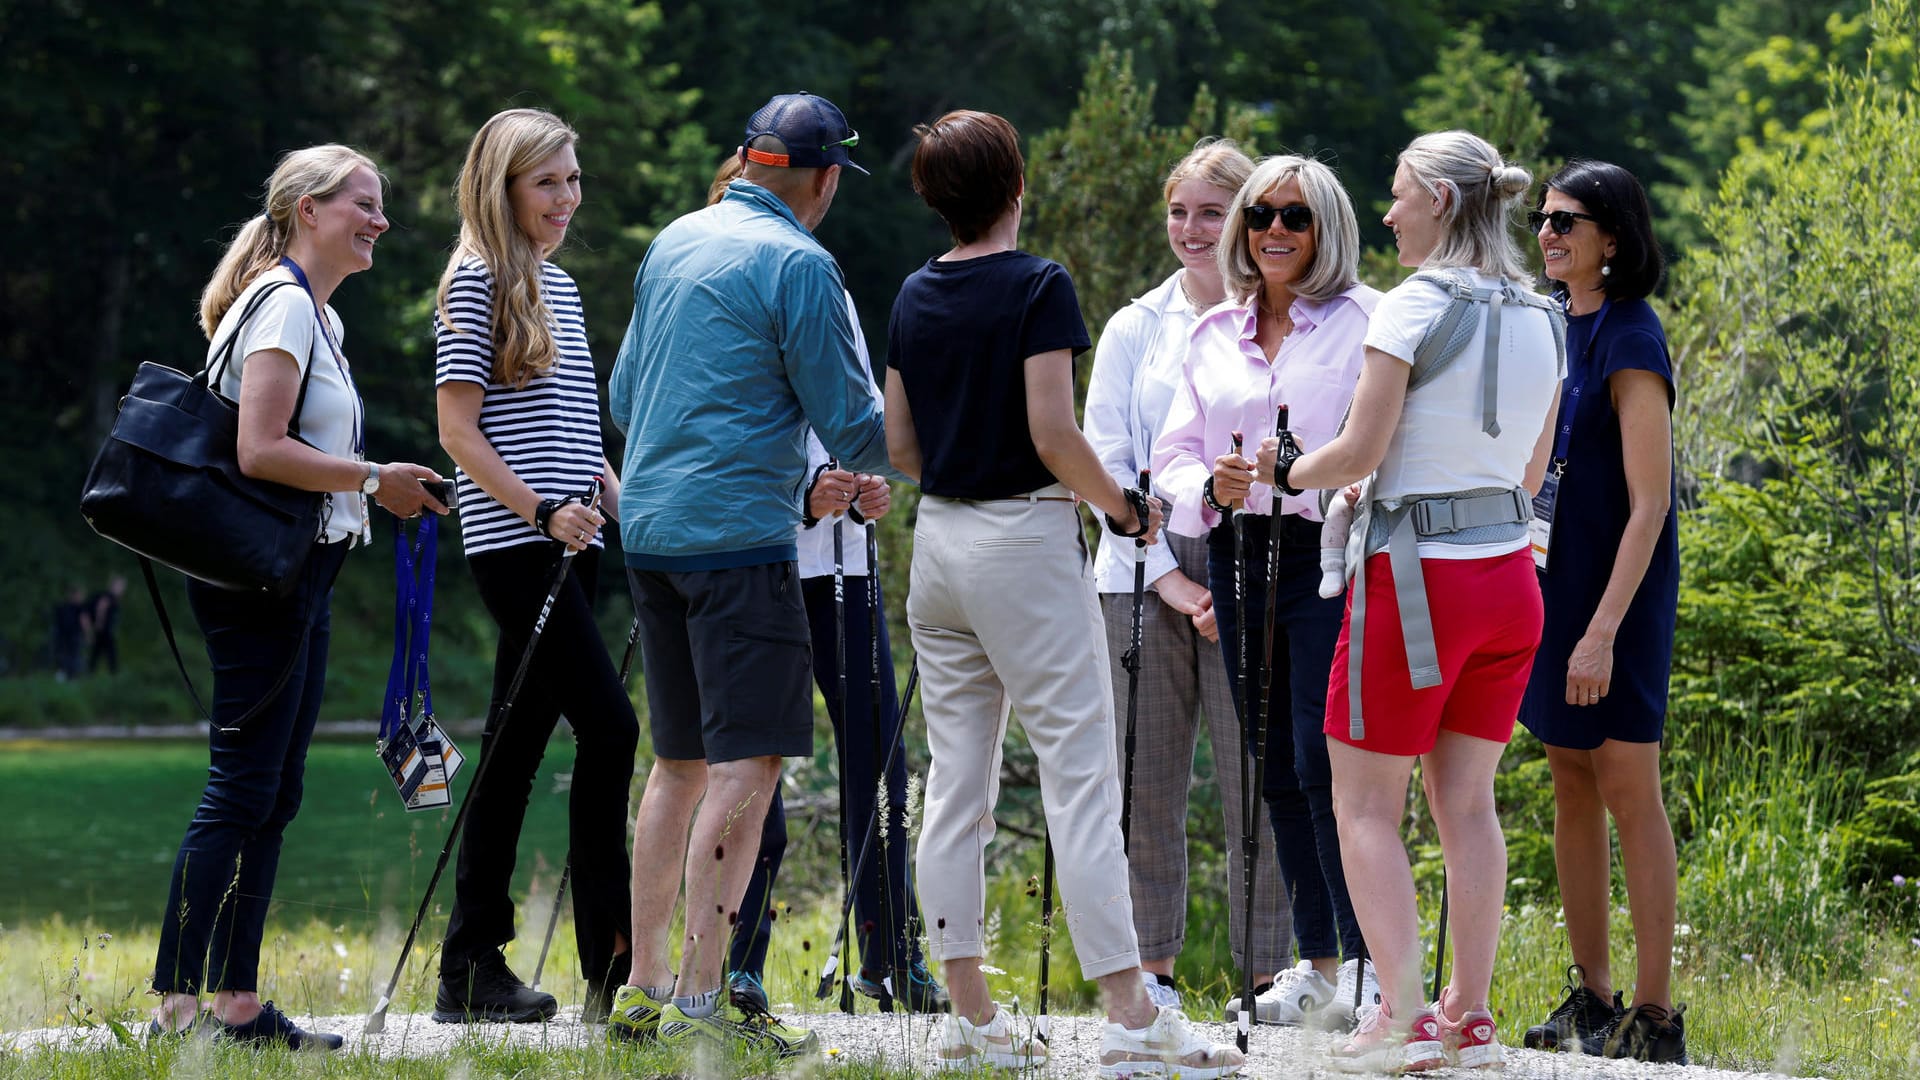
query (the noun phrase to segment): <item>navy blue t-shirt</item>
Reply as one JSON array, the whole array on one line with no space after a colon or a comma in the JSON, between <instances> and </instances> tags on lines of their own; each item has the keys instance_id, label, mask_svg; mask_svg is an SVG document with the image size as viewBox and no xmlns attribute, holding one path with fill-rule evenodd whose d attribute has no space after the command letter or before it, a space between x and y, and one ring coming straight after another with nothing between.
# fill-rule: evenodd
<instances>
[{"instance_id":1,"label":"navy blue t-shirt","mask_svg":"<svg viewBox=\"0 0 1920 1080\"><path fill-rule=\"evenodd\" d=\"M1016 250L956 261L931 260L905 280L891 312L886 363L900 374L922 453L921 489L925 494L958 499L1006 498L1057 483L1035 451L1029 429L1024 361L1037 354L1066 349L1077 355L1091 347L1071 278L1059 264Z\"/></svg>"},{"instance_id":2,"label":"navy blue t-shirt","mask_svg":"<svg viewBox=\"0 0 1920 1080\"><path fill-rule=\"evenodd\" d=\"M1612 301L1597 340L1593 339L1597 314L1568 318L1569 369L1559 415L1572 417L1566 468L1555 505L1548 570L1540 578L1546 620L1519 718L1543 743L1573 749L1592 749L1608 738L1629 742L1656 742L1662 737L1674 640L1680 569L1674 492L1670 484L1668 514L1645 573L1616 634L1610 692L1595 705L1570 706L1565 701L1567 666L1573 650L1586 632L1609 581L1630 511L1620 423L1606 380L1618 370L1653 371L1667 383L1670 410L1675 381L1666 339L1656 313L1644 300Z\"/></svg>"}]
</instances>

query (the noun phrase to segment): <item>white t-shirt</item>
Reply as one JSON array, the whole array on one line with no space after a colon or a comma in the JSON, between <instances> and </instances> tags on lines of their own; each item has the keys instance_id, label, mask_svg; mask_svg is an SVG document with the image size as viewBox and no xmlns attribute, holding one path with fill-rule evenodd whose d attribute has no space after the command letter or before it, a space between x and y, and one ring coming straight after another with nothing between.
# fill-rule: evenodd
<instances>
[{"instance_id":1,"label":"white t-shirt","mask_svg":"<svg viewBox=\"0 0 1920 1080\"><path fill-rule=\"evenodd\" d=\"M566 273L549 261L541 264L540 296L555 320L552 328L557 354L553 368L518 388L493 381L491 274L479 260L468 258L456 272L448 288L448 310L459 333L443 324L436 313L436 383L469 382L486 388L477 427L510 469L543 498L562 499L583 493L604 468L597 379L592 360L578 288ZM494 498L462 471L457 469L459 513L464 550L468 556L524 544L553 542ZM589 546L603 548L602 535L597 534Z\"/></svg>"},{"instance_id":2,"label":"white t-shirt","mask_svg":"<svg viewBox=\"0 0 1920 1080\"><path fill-rule=\"evenodd\" d=\"M835 521L845 521L841 527L844 573L850 576L865 575L867 571L865 528L837 513L820 520L813 527L799 526L797 536L797 552L799 571L802 578L831 576L833 572L833 538ZM852 296L848 293L846 300L856 353L869 378L869 386L876 402L883 402L879 387L873 384L871 361ZM830 460L830 456L810 426L806 432L807 470L803 480L802 499L805 495L804 483L811 480L817 468ZM865 604L864 592L857 600Z\"/></svg>"},{"instance_id":3,"label":"white t-shirt","mask_svg":"<svg viewBox=\"0 0 1920 1080\"><path fill-rule=\"evenodd\" d=\"M1486 488L1521 487L1537 441L1566 372L1565 355L1556 345L1548 311L1510 302L1501 308L1497 404L1498 438L1482 431L1482 377L1485 342L1485 316L1464 349L1438 377L1407 396L1398 427L1376 474L1374 493L1379 501ZM1412 365L1417 344L1452 302L1447 293L1430 283L1408 279L1385 295L1374 312L1364 344ZM1524 533L1516 541L1477 545L1422 543L1418 551L1423 558L1478 559L1502 555L1529 546ZM1500 279L1475 272L1476 285L1498 287Z\"/></svg>"},{"instance_id":4,"label":"white t-shirt","mask_svg":"<svg viewBox=\"0 0 1920 1080\"><path fill-rule=\"evenodd\" d=\"M343 339L343 326L330 305L325 309L333 344L322 331L312 297L284 267L277 267L255 278L240 294L220 321L207 352L209 364L224 348L256 293L273 282L290 283L274 289L251 315L235 344L231 364L223 367L217 391L238 401L245 357L264 350L279 350L292 356L304 377L311 370L305 401L295 425L302 438L327 454L355 460L355 434L364 425L363 406L351 379L350 364L332 346ZM323 541L330 543L357 538L371 540L362 495L357 489L333 494L323 513Z\"/></svg>"}]
</instances>

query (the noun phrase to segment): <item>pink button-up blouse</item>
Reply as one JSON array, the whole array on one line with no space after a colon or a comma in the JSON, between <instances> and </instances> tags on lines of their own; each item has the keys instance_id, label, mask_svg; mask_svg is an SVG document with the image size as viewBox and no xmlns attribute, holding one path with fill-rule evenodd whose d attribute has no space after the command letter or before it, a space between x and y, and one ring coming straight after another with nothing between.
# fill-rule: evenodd
<instances>
[{"instance_id":1,"label":"pink button-up blouse","mask_svg":"<svg viewBox=\"0 0 1920 1080\"><path fill-rule=\"evenodd\" d=\"M1295 326L1270 364L1256 341L1257 299L1216 305L1192 328L1182 381L1151 457L1156 490L1172 496L1173 509L1166 528L1185 535L1205 535L1222 517L1203 503L1202 488L1213 471L1215 459L1230 452L1232 431L1245 434L1245 457L1252 459L1262 439L1272 434L1278 405L1290 406L1290 428L1305 451L1323 446L1334 437L1354 394L1364 359L1364 338L1380 292L1361 283L1328 300L1296 299L1289 310ZM1281 496L1281 511L1320 521L1317 492L1308 491L1299 496ZM1247 501L1250 512L1271 514L1274 488L1256 482Z\"/></svg>"}]
</instances>

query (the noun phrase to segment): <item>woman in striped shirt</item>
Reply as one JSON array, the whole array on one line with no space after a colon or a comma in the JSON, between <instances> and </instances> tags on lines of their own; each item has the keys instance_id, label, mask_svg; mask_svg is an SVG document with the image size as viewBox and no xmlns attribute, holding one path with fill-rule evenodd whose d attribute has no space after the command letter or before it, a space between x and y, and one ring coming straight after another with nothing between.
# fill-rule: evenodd
<instances>
[{"instance_id":1,"label":"woman in striped shirt","mask_svg":"<svg viewBox=\"0 0 1920 1080\"><path fill-rule=\"evenodd\" d=\"M555 1014L555 998L527 987L508 968L499 949L514 937L514 909L508 890L532 780L557 719L565 713L579 747L569 799L576 939L588 988L587 1017L606 1015L607 991L627 972L630 910L625 823L639 724L592 615L603 524L617 509L619 484L602 451L597 385L577 286L546 257L560 246L581 199L574 130L543 109L514 109L495 115L475 135L456 187L462 231L439 288L435 318L437 403L441 443L458 467L458 498L463 545L482 600L499 628L493 701L481 753L496 758L472 799L458 862L456 900L444 945L435 1020L533 1022ZM498 711L562 554L576 554L508 723L495 728ZM575 500L597 475L606 480L601 507Z\"/></svg>"}]
</instances>

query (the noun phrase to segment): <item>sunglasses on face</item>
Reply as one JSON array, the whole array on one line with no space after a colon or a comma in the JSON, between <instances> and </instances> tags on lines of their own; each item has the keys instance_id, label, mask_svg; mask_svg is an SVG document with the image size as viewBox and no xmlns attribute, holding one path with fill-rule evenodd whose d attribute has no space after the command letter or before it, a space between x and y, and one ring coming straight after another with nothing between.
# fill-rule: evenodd
<instances>
[{"instance_id":1,"label":"sunglasses on face","mask_svg":"<svg viewBox=\"0 0 1920 1080\"><path fill-rule=\"evenodd\" d=\"M1598 219L1592 215L1565 210L1546 212L1536 210L1527 212L1527 220L1530 228L1537 233L1543 224L1548 224L1556 235L1564 236L1569 234L1576 226L1577 221L1582 220L1598 223Z\"/></svg>"},{"instance_id":2,"label":"sunglasses on face","mask_svg":"<svg viewBox=\"0 0 1920 1080\"><path fill-rule=\"evenodd\" d=\"M1310 230L1313 222L1313 214L1309 207L1299 204L1276 207L1264 204L1249 204L1244 211L1246 228L1251 232L1259 232L1268 230L1277 216L1283 228L1289 232L1304 233Z\"/></svg>"}]
</instances>

